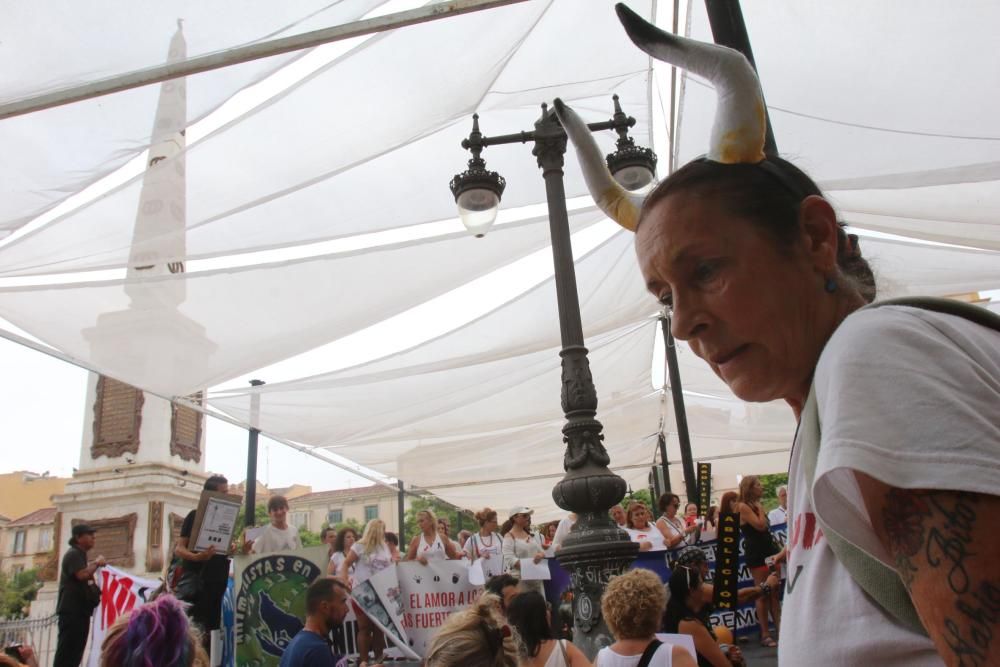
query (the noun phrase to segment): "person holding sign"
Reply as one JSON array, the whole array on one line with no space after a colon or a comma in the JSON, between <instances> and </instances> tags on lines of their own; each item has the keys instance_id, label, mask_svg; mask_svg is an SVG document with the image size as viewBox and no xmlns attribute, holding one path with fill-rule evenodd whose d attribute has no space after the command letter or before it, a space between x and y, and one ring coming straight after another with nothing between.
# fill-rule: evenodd
<instances>
[{"instance_id":1,"label":"person holding sign","mask_svg":"<svg viewBox=\"0 0 1000 667\"><path fill-rule=\"evenodd\" d=\"M479 562L483 570L485 579L501 574L503 570L503 559L501 551L503 538L497 533L498 521L497 512L489 507L485 507L474 515L480 526L479 531L473 534L464 544L464 551L474 563Z\"/></svg>"},{"instance_id":2,"label":"person holding sign","mask_svg":"<svg viewBox=\"0 0 1000 667\"><path fill-rule=\"evenodd\" d=\"M182 560L184 570L175 592L177 597L190 605L187 611L191 620L199 626L203 634L202 639L206 651L210 650L210 632L220 628L222 603L228 581L229 571L229 558L224 550L221 554L214 545L198 552L192 551L196 537L193 532L197 510L191 510L184 520L174 552ZM220 475L213 475L204 483L204 491L228 494L228 479Z\"/></svg>"},{"instance_id":3,"label":"person holding sign","mask_svg":"<svg viewBox=\"0 0 1000 667\"><path fill-rule=\"evenodd\" d=\"M501 528L501 532L504 536L502 546L504 565L507 571L521 573L521 559L530 560L537 565L545 558L539 535L530 531L532 509L522 506L516 506L510 510L509 517ZM535 580L525 581L522 576L521 587L522 591L533 590L544 595L544 589L542 580Z\"/></svg>"},{"instance_id":4,"label":"person holding sign","mask_svg":"<svg viewBox=\"0 0 1000 667\"><path fill-rule=\"evenodd\" d=\"M377 573L393 565L392 553L385 539L385 526L383 521L377 518L369 521L360 540L352 545L338 574L339 578L351 588L365 582ZM381 630L372 622L358 605L354 604L358 625L357 637L360 657L362 662L368 661L369 652L373 647L376 653L374 663L381 663L385 644L385 639ZM353 584L350 583L349 570L354 567Z\"/></svg>"},{"instance_id":5,"label":"person holding sign","mask_svg":"<svg viewBox=\"0 0 1000 667\"><path fill-rule=\"evenodd\" d=\"M412 539L407 552L406 560L417 560L425 566L430 559L460 559L461 555L450 540L442 540L441 536L437 529L437 519L431 510L422 510L417 513L417 523L421 532Z\"/></svg>"},{"instance_id":6,"label":"person holding sign","mask_svg":"<svg viewBox=\"0 0 1000 667\"><path fill-rule=\"evenodd\" d=\"M289 506L287 499L279 494L270 497L268 504L269 524L262 527L260 533L252 543L252 553L257 554L266 554L299 549L302 545L298 529L286 523Z\"/></svg>"}]
</instances>

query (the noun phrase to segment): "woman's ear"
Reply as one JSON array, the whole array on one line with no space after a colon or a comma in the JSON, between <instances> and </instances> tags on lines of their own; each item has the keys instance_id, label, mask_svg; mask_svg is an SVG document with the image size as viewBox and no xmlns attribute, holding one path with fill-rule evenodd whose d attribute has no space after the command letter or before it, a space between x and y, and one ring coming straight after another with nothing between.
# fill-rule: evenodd
<instances>
[{"instance_id":1,"label":"woman's ear","mask_svg":"<svg viewBox=\"0 0 1000 667\"><path fill-rule=\"evenodd\" d=\"M799 216L800 233L803 241L805 250L813 266L823 275L830 275L836 272L838 245L838 225L835 212L827 200L817 195L809 195L800 203Z\"/></svg>"}]
</instances>

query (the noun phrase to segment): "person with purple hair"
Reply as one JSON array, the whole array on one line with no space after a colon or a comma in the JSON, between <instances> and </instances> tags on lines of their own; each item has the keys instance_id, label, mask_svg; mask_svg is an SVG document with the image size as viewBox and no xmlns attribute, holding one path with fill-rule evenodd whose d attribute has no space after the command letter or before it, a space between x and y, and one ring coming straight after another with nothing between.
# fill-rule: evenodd
<instances>
[{"instance_id":1,"label":"person with purple hair","mask_svg":"<svg viewBox=\"0 0 1000 667\"><path fill-rule=\"evenodd\" d=\"M209 667L211 661L202 646L200 632L189 620L180 602L173 595L164 595L119 617L109 629L101 647L99 667Z\"/></svg>"}]
</instances>

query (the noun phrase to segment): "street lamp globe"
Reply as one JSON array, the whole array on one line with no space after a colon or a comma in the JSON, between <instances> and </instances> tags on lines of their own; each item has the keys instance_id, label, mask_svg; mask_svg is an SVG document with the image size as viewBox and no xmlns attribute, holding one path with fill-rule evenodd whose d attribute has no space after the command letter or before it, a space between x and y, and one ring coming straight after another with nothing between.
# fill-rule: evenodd
<instances>
[{"instance_id":1,"label":"street lamp globe","mask_svg":"<svg viewBox=\"0 0 1000 667\"><path fill-rule=\"evenodd\" d=\"M487 188L468 188L456 196L456 202L460 218L464 226L478 238L483 237L495 221L499 210L500 196L494 191Z\"/></svg>"},{"instance_id":2,"label":"street lamp globe","mask_svg":"<svg viewBox=\"0 0 1000 667\"><path fill-rule=\"evenodd\" d=\"M463 140L462 145L472 153L467 170L454 176L449 185L456 202L460 218L464 226L478 238L482 238L495 221L498 213L500 200L505 187L505 179L495 171L488 171L481 155L484 145L478 122L478 113L473 118L473 129L468 139Z\"/></svg>"},{"instance_id":3,"label":"street lamp globe","mask_svg":"<svg viewBox=\"0 0 1000 667\"><path fill-rule=\"evenodd\" d=\"M657 162L657 156L651 149L637 146L632 138L628 136L628 128L635 124L635 120L625 115L621 107L618 95L613 95L615 130L618 134L615 152L606 156L607 165L614 179L625 189L642 195L649 191L655 180L655 169Z\"/></svg>"},{"instance_id":4,"label":"street lamp globe","mask_svg":"<svg viewBox=\"0 0 1000 667\"><path fill-rule=\"evenodd\" d=\"M622 167L612 173L613 178L625 189L634 192L645 192L654 181L654 175L647 165L633 164Z\"/></svg>"}]
</instances>

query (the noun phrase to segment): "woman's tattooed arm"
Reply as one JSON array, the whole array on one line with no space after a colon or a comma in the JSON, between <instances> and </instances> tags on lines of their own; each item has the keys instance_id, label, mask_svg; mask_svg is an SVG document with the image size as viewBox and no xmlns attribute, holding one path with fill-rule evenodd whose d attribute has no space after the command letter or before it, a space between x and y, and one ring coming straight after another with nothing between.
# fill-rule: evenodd
<instances>
[{"instance_id":1,"label":"woman's tattooed arm","mask_svg":"<svg viewBox=\"0 0 1000 667\"><path fill-rule=\"evenodd\" d=\"M855 472L874 530L891 556L927 631L947 665L1000 665L1000 497L981 494L931 490L908 490L891 487L862 473Z\"/></svg>"}]
</instances>

